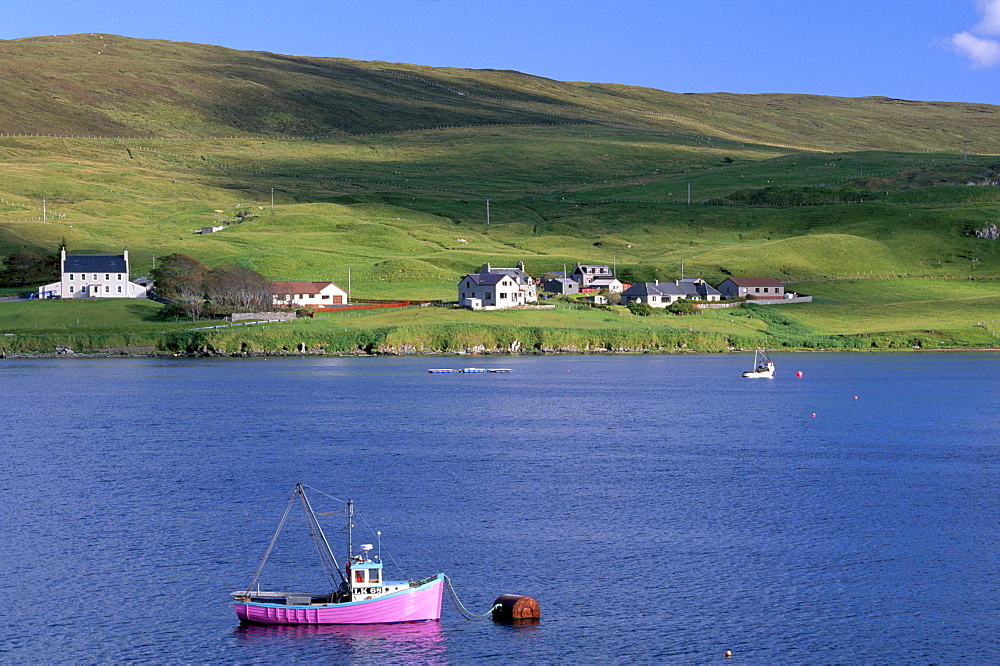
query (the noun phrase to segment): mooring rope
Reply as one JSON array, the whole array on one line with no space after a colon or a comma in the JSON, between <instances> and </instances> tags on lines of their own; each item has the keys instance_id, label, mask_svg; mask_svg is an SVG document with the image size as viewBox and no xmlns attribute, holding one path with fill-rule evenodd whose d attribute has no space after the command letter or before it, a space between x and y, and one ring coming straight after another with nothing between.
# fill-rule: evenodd
<instances>
[{"instance_id":1,"label":"mooring rope","mask_svg":"<svg viewBox=\"0 0 1000 666\"><path fill-rule=\"evenodd\" d=\"M445 576L449 593L450 596L457 610L467 619L483 618L492 613L497 608L502 606L499 604L494 604L489 610L482 614L474 614L465 607L459 599L453 588L452 580L447 576Z\"/></svg>"}]
</instances>

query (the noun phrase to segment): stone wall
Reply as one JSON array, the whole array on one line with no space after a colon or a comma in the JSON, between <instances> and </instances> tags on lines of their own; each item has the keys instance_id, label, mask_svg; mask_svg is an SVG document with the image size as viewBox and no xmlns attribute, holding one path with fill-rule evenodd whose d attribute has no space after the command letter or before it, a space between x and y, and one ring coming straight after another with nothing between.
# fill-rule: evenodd
<instances>
[{"instance_id":1,"label":"stone wall","mask_svg":"<svg viewBox=\"0 0 1000 666\"><path fill-rule=\"evenodd\" d=\"M225 319L232 321L243 321L247 320L264 321L291 321L296 319L297 315L293 312L261 312L257 313L234 313Z\"/></svg>"}]
</instances>

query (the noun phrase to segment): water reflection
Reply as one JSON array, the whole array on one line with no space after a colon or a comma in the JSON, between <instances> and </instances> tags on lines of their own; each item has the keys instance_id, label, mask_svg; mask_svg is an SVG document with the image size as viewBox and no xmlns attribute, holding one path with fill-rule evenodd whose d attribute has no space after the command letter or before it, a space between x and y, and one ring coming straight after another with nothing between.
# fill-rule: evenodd
<instances>
[{"instance_id":1,"label":"water reflection","mask_svg":"<svg viewBox=\"0 0 1000 666\"><path fill-rule=\"evenodd\" d=\"M376 625L260 625L242 624L233 631L233 635L241 646L265 649L281 647L283 653L289 642L310 641L312 653L322 652L329 657L343 657L350 661L404 662L434 664L447 662L445 655L445 638L439 622L423 622Z\"/></svg>"}]
</instances>

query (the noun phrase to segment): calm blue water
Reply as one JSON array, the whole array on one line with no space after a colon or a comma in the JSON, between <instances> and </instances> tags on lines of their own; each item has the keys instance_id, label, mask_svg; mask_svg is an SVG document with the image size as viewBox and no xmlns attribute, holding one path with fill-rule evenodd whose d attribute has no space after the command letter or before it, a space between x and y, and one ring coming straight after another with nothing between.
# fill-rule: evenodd
<instances>
[{"instance_id":1,"label":"calm blue water","mask_svg":"<svg viewBox=\"0 0 1000 666\"><path fill-rule=\"evenodd\" d=\"M469 359L1 360L0 503L0 662L399 663L537 662L806 663L996 663L1000 658L1000 353L779 355L774 380L741 379L752 359L744 355ZM227 593L248 583L297 480L356 503L411 578L444 571L469 609L483 613L500 593L529 594L542 605L542 623L522 628L462 619L446 599L442 622L400 627L239 627ZM294 513L261 583L321 589L322 576L303 523ZM474 364L515 369L511 374L429 375L426 368ZM375 540L361 531L354 543Z\"/></svg>"}]
</instances>

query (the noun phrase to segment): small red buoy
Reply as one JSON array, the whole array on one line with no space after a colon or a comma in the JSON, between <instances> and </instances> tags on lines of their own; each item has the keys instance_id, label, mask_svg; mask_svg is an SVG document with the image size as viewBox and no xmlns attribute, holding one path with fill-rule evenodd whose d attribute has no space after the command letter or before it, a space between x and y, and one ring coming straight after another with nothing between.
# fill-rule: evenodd
<instances>
[{"instance_id":1,"label":"small red buoy","mask_svg":"<svg viewBox=\"0 0 1000 666\"><path fill-rule=\"evenodd\" d=\"M814 411L811 415L811 417L815 418L817 415Z\"/></svg>"},{"instance_id":2,"label":"small red buoy","mask_svg":"<svg viewBox=\"0 0 1000 666\"><path fill-rule=\"evenodd\" d=\"M803 375L802 371L797 371L795 374L795 376L801 378Z\"/></svg>"},{"instance_id":3,"label":"small red buoy","mask_svg":"<svg viewBox=\"0 0 1000 666\"><path fill-rule=\"evenodd\" d=\"M855 400L859 399L858 398L858 396L856 395L852 398Z\"/></svg>"}]
</instances>

